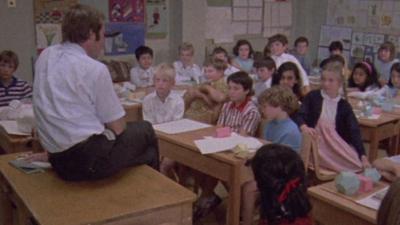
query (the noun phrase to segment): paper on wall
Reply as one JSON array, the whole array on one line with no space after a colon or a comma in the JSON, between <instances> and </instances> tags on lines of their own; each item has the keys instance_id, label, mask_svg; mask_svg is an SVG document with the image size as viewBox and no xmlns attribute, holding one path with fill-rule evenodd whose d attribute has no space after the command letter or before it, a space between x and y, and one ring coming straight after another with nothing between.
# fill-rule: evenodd
<instances>
[{"instance_id":1,"label":"paper on wall","mask_svg":"<svg viewBox=\"0 0 400 225\"><path fill-rule=\"evenodd\" d=\"M262 23L260 22L249 22L248 27L248 34L261 34L262 30Z\"/></svg>"},{"instance_id":2,"label":"paper on wall","mask_svg":"<svg viewBox=\"0 0 400 225\"><path fill-rule=\"evenodd\" d=\"M246 8L233 8L233 21L244 21L248 19L248 9Z\"/></svg>"},{"instance_id":3,"label":"paper on wall","mask_svg":"<svg viewBox=\"0 0 400 225\"><path fill-rule=\"evenodd\" d=\"M234 41L232 25L231 23L232 17L232 12L231 7L208 7L206 17L206 33L205 35L207 39L214 39L214 42L217 43L232 42Z\"/></svg>"},{"instance_id":4,"label":"paper on wall","mask_svg":"<svg viewBox=\"0 0 400 225\"><path fill-rule=\"evenodd\" d=\"M250 20L254 20L261 21L262 19L262 8L249 8L248 11L248 19Z\"/></svg>"}]
</instances>

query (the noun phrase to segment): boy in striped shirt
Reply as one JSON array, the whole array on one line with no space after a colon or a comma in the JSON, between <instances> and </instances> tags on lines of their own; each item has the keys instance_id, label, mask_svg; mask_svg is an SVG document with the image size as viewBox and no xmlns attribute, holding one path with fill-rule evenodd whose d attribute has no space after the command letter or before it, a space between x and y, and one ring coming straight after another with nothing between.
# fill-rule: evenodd
<instances>
[{"instance_id":1,"label":"boy in striped shirt","mask_svg":"<svg viewBox=\"0 0 400 225\"><path fill-rule=\"evenodd\" d=\"M253 136L255 134L261 118L259 111L257 107L251 99L253 92L252 86L253 82L249 75L246 72L241 71L234 73L228 77L228 93L230 101L224 104L221 111L217 124L219 126L230 127L232 131L246 136L248 135Z\"/></svg>"},{"instance_id":2,"label":"boy in striped shirt","mask_svg":"<svg viewBox=\"0 0 400 225\"><path fill-rule=\"evenodd\" d=\"M30 85L25 81L20 80L13 75L16 70L18 66L18 57L14 52L6 50L0 53L0 106L8 106L12 100L20 100L30 98L32 97L32 89Z\"/></svg>"}]
</instances>

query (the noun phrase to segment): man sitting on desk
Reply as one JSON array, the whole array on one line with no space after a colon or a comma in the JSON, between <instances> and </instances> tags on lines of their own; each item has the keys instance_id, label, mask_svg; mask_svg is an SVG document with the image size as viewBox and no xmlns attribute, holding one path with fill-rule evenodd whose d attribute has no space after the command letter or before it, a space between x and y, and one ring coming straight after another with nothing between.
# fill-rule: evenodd
<instances>
[{"instance_id":1,"label":"man sitting on desk","mask_svg":"<svg viewBox=\"0 0 400 225\"><path fill-rule=\"evenodd\" d=\"M156 136L149 122L125 123L124 118L125 113L113 89L111 78L106 66L94 59L102 53L104 45L104 16L96 10L88 6L82 5L76 5L67 12L62 23L62 34L63 40L61 44L49 47L42 52L36 63L33 98L34 111L37 119L37 126L39 138L43 146L47 150L49 162L61 178L68 180L92 180L107 177L126 167L147 164L158 169L158 146Z\"/></svg>"}]
</instances>

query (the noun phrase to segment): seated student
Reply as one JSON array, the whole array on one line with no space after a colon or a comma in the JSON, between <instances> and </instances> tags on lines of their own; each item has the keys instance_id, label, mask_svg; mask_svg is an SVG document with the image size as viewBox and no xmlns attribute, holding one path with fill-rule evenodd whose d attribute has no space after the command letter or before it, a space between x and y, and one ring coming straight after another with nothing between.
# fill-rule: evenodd
<instances>
[{"instance_id":1,"label":"seated student","mask_svg":"<svg viewBox=\"0 0 400 225\"><path fill-rule=\"evenodd\" d=\"M238 40L236 44L233 49L233 53L236 57L233 60L232 64L239 69L248 73L251 73L253 69L253 64L254 62L253 57L254 51L249 41L245 40Z\"/></svg>"},{"instance_id":2,"label":"seated student","mask_svg":"<svg viewBox=\"0 0 400 225\"><path fill-rule=\"evenodd\" d=\"M0 106L8 106L12 100L21 100L26 99L30 100L32 96L32 89L30 85L25 81L20 80L14 76L14 72L17 70L19 62L16 54L11 51L5 50L0 53Z\"/></svg>"},{"instance_id":3,"label":"seated student","mask_svg":"<svg viewBox=\"0 0 400 225\"><path fill-rule=\"evenodd\" d=\"M348 96L363 99L373 95L377 91L379 90L380 86L377 75L376 71L373 65L365 61L361 61L363 62L356 63L349 78L348 83Z\"/></svg>"},{"instance_id":4,"label":"seated student","mask_svg":"<svg viewBox=\"0 0 400 225\"><path fill-rule=\"evenodd\" d=\"M278 69L277 73L273 76L272 82L272 86L279 85L284 86L292 90L293 92L297 97L300 102L302 101L304 95L303 94L301 90L302 82L300 77L299 70L297 65L291 62L286 62L281 65Z\"/></svg>"},{"instance_id":5,"label":"seated student","mask_svg":"<svg viewBox=\"0 0 400 225\"><path fill-rule=\"evenodd\" d=\"M187 91L184 97L186 110L185 113L185 117L204 122L212 124L215 124L218 118L219 112L223 102L226 100L226 96L228 89L227 85L224 79L224 72L226 68L225 62L219 59L214 60L210 59L204 63L204 67L205 75L208 81L209 82L204 83L197 87L192 88Z\"/></svg>"},{"instance_id":6,"label":"seated student","mask_svg":"<svg viewBox=\"0 0 400 225\"><path fill-rule=\"evenodd\" d=\"M340 63L343 67L343 73L345 80L346 85L345 85L347 88L347 82L351 74L351 71L346 67L345 66L346 63L344 57L340 55L332 55L327 58L321 61L321 64L320 62L319 66L321 69L329 62L336 62Z\"/></svg>"},{"instance_id":7,"label":"seated student","mask_svg":"<svg viewBox=\"0 0 400 225\"><path fill-rule=\"evenodd\" d=\"M220 47L215 47L212 53L212 58L217 59L223 60L227 65L227 67L224 72L225 77L227 77L233 73L238 72L239 70L239 69L231 65L230 62L229 58L228 53L224 48Z\"/></svg>"},{"instance_id":8,"label":"seated student","mask_svg":"<svg viewBox=\"0 0 400 225\"><path fill-rule=\"evenodd\" d=\"M373 163L373 165L381 174L387 180L392 182L398 179L400 179L400 159L399 161L400 156L398 155L396 156L388 157L376 159Z\"/></svg>"},{"instance_id":9,"label":"seated student","mask_svg":"<svg viewBox=\"0 0 400 225\"><path fill-rule=\"evenodd\" d=\"M302 36L296 39L294 43L294 49L293 54L300 63L305 72L309 75L311 71L311 64L309 60L306 55L307 55L309 47L309 42L307 38Z\"/></svg>"},{"instance_id":10,"label":"seated student","mask_svg":"<svg viewBox=\"0 0 400 225\"><path fill-rule=\"evenodd\" d=\"M253 159L251 159L251 167L256 181L260 196L261 203L260 210L260 220L259 225L277 224L278 225L312 225L311 212L311 204L307 195L307 187L305 170L303 162L299 155L289 147L277 144L270 144L262 146L257 152Z\"/></svg>"},{"instance_id":11,"label":"seated student","mask_svg":"<svg viewBox=\"0 0 400 225\"><path fill-rule=\"evenodd\" d=\"M329 48L330 56L341 56L343 58L344 62L344 67L345 75L349 74L351 74L346 72L350 70L349 69L348 64L343 53L343 47L342 42L338 41L334 41L330 43Z\"/></svg>"},{"instance_id":12,"label":"seated student","mask_svg":"<svg viewBox=\"0 0 400 225\"><path fill-rule=\"evenodd\" d=\"M361 134L358 122L353 112L351 105L345 100L341 98L339 91L344 81L341 64L337 62L329 62L323 67L321 78L321 90L316 90L312 91L304 98L298 114L296 120L302 132L307 133L317 138L318 142L320 162L321 167L334 171L359 171L365 167L369 167L370 165L365 154L365 150L361 138Z\"/></svg>"},{"instance_id":13,"label":"seated student","mask_svg":"<svg viewBox=\"0 0 400 225\"><path fill-rule=\"evenodd\" d=\"M233 74L228 77L229 95L230 101L224 104L217 123L217 126L224 127L230 127L232 131L244 135L254 135L256 131L261 118L258 109L252 100L251 102L252 90L252 80L248 74L242 70ZM194 221L195 221L207 215L220 204L221 200L219 196L215 194L214 190L218 182L218 179L203 175L199 175L197 178L202 191L200 197L196 202L194 208Z\"/></svg>"},{"instance_id":14,"label":"seated student","mask_svg":"<svg viewBox=\"0 0 400 225\"><path fill-rule=\"evenodd\" d=\"M256 74L257 72L258 79L254 86L255 96L258 97L262 92L271 87L274 72L275 74L276 68L275 63L273 59L270 57L266 57L263 59L255 62L254 65L255 70L256 68Z\"/></svg>"},{"instance_id":15,"label":"seated student","mask_svg":"<svg viewBox=\"0 0 400 225\"><path fill-rule=\"evenodd\" d=\"M194 82L198 84L200 83L200 78L202 73L200 67L196 64L194 62L194 48L192 44L186 42L179 46L179 60L174 62L173 65L175 69L176 73L176 83L180 85L181 84L187 84L187 82Z\"/></svg>"},{"instance_id":16,"label":"seated student","mask_svg":"<svg viewBox=\"0 0 400 225\"><path fill-rule=\"evenodd\" d=\"M224 104L221 111L220 115L218 119L217 126L226 127L230 127L233 132L236 132L242 135L247 135L254 136L261 118L260 114L257 107L251 99L251 97L253 94L252 85L253 81L247 73L243 71L239 71L229 76L227 81L229 90L228 91L229 99L230 101Z\"/></svg>"},{"instance_id":17,"label":"seated student","mask_svg":"<svg viewBox=\"0 0 400 225\"><path fill-rule=\"evenodd\" d=\"M153 86L153 82L154 68L152 67L153 59L153 50L150 48L146 46L140 46L135 50L135 54L138 64L137 66L132 68L130 72L130 76L131 82L137 86L138 87L144 87Z\"/></svg>"},{"instance_id":18,"label":"seated student","mask_svg":"<svg viewBox=\"0 0 400 225\"><path fill-rule=\"evenodd\" d=\"M388 81L390 76L390 71L393 64L399 62L399 59L395 58L396 56L396 50L394 44L388 41L381 45L378 51L378 60L375 61L375 66L378 74L379 82L383 85L387 84Z\"/></svg>"},{"instance_id":19,"label":"seated student","mask_svg":"<svg viewBox=\"0 0 400 225\"><path fill-rule=\"evenodd\" d=\"M183 98L179 95L171 91L175 83L175 71L173 67L166 63L162 63L156 67L154 74L154 79L155 91L144 98L143 103L143 119L148 121L153 124L157 124L182 119L184 112L184 103Z\"/></svg>"},{"instance_id":20,"label":"seated student","mask_svg":"<svg viewBox=\"0 0 400 225\"><path fill-rule=\"evenodd\" d=\"M374 94L376 95L385 96L383 97L390 98L397 98L397 100L400 96L400 91L399 93L400 87L400 63L394 63L391 69L390 74L390 78L387 85L386 85Z\"/></svg>"},{"instance_id":21,"label":"seated student","mask_svg":"<svg viewBox=\"0 0 400 225\"><path fill-rule=\"evenodd\" d=\"M143 101L143 120L148 121L153 124L157 124L181 119L183 116L185 107L183 98L179 95L171 91L175 83L175 72L174 68L170 64L162 63L155 68L154 77L155 92L152 93L146 96ZM176 164L173 160L163 157L163 158L160 164L160 172L166 175L171 178L175 178L172 170Z\"/></svg>"},{"instance_id":22,"label":"seated student","mask_svg":"<svg viewBox=\"0 0 400 225\"><path fill-rule=\"evenodd\" d=\"M387 193L383 199L379 208L377 215L377 225L399 225L400 223L400 190L400 179L396 179L398 180L393 183L392 183Z\"/></svg>"},{"instance_id":23,"label":"seated student","mask_svg":"<svg viewBox=\"0 0 400 225\"><path fill-rule=\"evenodd\" d=\"M300 152L302 136L296 124L288 117L299 108L297 97L287 87L275 86L262 93L258 101L260 105L260 108L264 115L269 121L265 127L263 135L266 140L272 143L286 145L296 152ZM242 219L242 225L250 225L252 221L254 208L256 201L258 191L256 183L254 180L245 183L242 187L242 209L241 213Z\"/></svg>"},{"instance_id":24,"label":"seated student","mask_svg":"<svg viewBox=\"0 0 400 225\"><path fill-rule=\"evenodd\" d=\"M309 80L307 74L304 70L299 62L293 55L286 53L285 53L287 49L288 45L288 41L286 36L281 34L276 34L269 38L268 39L268 45L271 51L272 56L271 56L274 60L278 69L283 63L287 62L291 62L295 64L297 66L301 80L301 91L304 95L309 92Z\"/></svg>"}]
</instances>

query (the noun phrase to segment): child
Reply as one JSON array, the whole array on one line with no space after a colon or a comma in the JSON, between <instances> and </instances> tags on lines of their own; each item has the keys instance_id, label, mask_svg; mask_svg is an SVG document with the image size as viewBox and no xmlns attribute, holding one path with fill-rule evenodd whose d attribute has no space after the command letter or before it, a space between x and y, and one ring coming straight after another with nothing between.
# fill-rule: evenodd
<instances>
[{"instance_id":1,"label":"child","mask_svg":"<svg viewBox=\"0 0 400 225\"><path fill-rule=\"evenodd\" d=\"M400 88L400 63L394 63L392 66L390 73L391 73L389 81L387 85L386 85L374 94L383 96L387 98L398 98L400 94L399 92Z\"/></svg>"},{"instance_id":2,"label":"child","mask_svg":"<svg viewBox=\"0 0 400 225\"><path fill-rule=\"evenodd\" d=\"M142 106L143 106L143 120L146 120L153 124L157 124L182 119L184 112L184 102L181 96L171 91L175 83L175 72L174 68L170 64L162 63L156 67L154 75L154 79L155 91L144 98ZM169 158L163 157L160 164L160 172L173 179L174 177L173 169L177 163Z\"/></svg>"},{"instance_id":3,"label":"child","mask_svg":"<svg viewBox=\"0 0 400 225\"><path fill-rule=\"evenodd\" d=\"M345 71L349 70L348 67L348 65L344 55L343 54L343 46L341 42L339 41L334 41L330 43L329 48L330 56L339 56L343 57L344 61L344 69Z\"/></svg>"},{"instance_id":4,"label":"child","mask_svg":"<svg viewBox=\"0 0 400 225\"><path fill-rule=\"evenodd\" d=\"M400 180L398 180L392 184L389 189L387 193L383 199L378 211L377 218L377 225L399 225L400 223L400 206L399 208L400 202Z\"/></svg>"},{"instance_id":5,"label":"child","mask_svg":"<svg viewBox=\"0 0 400 225\"><path fill-rule=\"evenodd\" d=\"M135 50L135 54L138 64L138 66L134 67L131 69L130 74L131 82L134 84L138 87L146 87L151 86L153 85L153 81L154 69L152 66L153 60L153 50L150 48L146 46L140 46Z\"/></svg>"},{"instance_id":6,"label":"child","mask_svg":"<svg viewBox=\"0 0 400 225\"><path fill-rule=\"evenodd\" d=\"M252 94L253 96L252 83L253 81L247 73L243 71L239 71L229 76L227 81L229 90L228 93L230 101L224 104L222 108L221 113L218 119L217 125L224 127L230 127L233 132L236 132L242 135L249 135L254 136L261 118L257 107L251 99Z\"/></svg>"},{"instance_id":7,"label":"child","mask_svg":"<svg viewBox=\"0 0 400 225\"><path fill-rule=\"evenodd\" d=\"M233 61L233 65L237 67L239 69L248 73L252 72L254 60L252 58L254 52L252 47L249 41L245 40L239 40L236 44L233 50L234 55L236 56Z\"/></svg>"},{"instance_id":8,"label":"child","mask_svg":"<svg viewBox=\"0 0 400 225\"><path fill-rule=\"evenodd\" d=\"M5 50L0 53L0 106L8 106L12 100L21 100L26 99L30 100L32 96L32 89L30 85L25 81L20 80L14 76L14 72L17 70L19 61L17 55L12 51Z\"/></svg>"},{"instance_id":9,"label":"child","mask_svg":"<svg viewBox=\"0 0 400 225\"><path fill-rule=\"evenodd\" d=\"M309 92L309 80L307 74L304 70L299 62L293 55L285 53L285 50L286 52L288 46L288 42L287 37L281 34L276 34L268 39L268 45L270 48L272 55L272 57L274 60L278 69L283 63L287 62L291 62L295 64L297 66L300 73L301 81L301 86L299 86L303 89L301 90L304 95Z\"/></svg>"},{"instance_id":10,"label":"child","mask_svg":"<svg viewBox=\"0 0 400 225\"><path fill-rule=\"evenodd\" d=\"M301 131L317 137L321 167L337 172L342 171L359 171L364 167L369 167L370 165L367 159L361 137L360 129L356 118L353 112L351 105L339 95L339 91L344 81L342 71L342 65L337 62L329 62L323 67L321 78L321 90L316 90L312 91L304 98L299 112L296 119Z\"/></svg>"},{"instance_id":11,"label":"child","mask_svg":"<svg viewBox=\"0 0 400 225\"><path fill-rule=\"evenodd\" d=\"M233 73L237 72L240 70L230 64L230 62L229 57L227 52L224 48L220 47L215 47L212 53L212 58L217 59L223 60L227 65L227 67L224 72L225 77L227 77Z\"/></svg>"},{"instance_id":12,"label":"child","mask_svg":"<svg viewBox=\"0 0 400 225\"><path fill-rule=\"evenodd\" d=\"M217 126L224 127L230 127L232 131L246 136L250 135L254 136L260 121L260 114L255 104L251 101L252 89L252 80L248 74L242 70L233 74L228 77L229 95L230 101L223 105L217 124ZM194 212L194 221L210 213L222 200L213 192L218 182L217 179L204 175L197 177L202 190L201 195L197 202L195 203Z\"/></svg>"},{"instance_id":13,"label":"child","mask_svg":"<svg viewBox=\"0 0 400 225\"><path fill-rule=\"evenodd\" d=\"M302 85L300 76L299 67L295 64L291 62L286 62L281 65L278 69L277 73L273 76L272 82L272 86L279 85L287 87L293 91L293 92L297 97L299 101L302 101L303 97L303 96L302 92L300 88Z\"/></svg>"},{"instance_id":14,"label":"child","mask_svg":"<svg viewBox=\"0 0 400 225\"><path fill-rule=\"evenodd\" d=\"M256 97L260 96L261 93L267 89L271 87L273 74L275 73L276 69L275 63L271 57L266 57L260 61L256 61L254 64L258 78L257 84L256 82L254 86L255 95Z\"/></svg>"},{"instance_id":15,"label":"child","mask_svg":"<svg viewBox=\"0 0 400 225\"><path fill-rule=\"evenodd\" d=\"M200 81L201 71L200 67L193 62L194 50L193 44L185 42L180 46L179 47L179 55L180 59L173 64L176 72L176 83L179 84L184 84L188 82L194 82L198 84Z\"/></svg>"},{"instance_id":16,"label":"child","mask_svg":"<svg viewBox=\"0 0 400 225\"><path fill-rule=\"evenodd\" d=\"M378 60L376 60L375 65L378 75L380 83L383 85L387 84L388 81L390 76L390 70L393 64L400 61L396 57L395 59L396 54L396 50L394 44L388 41L381 45L378 51Z\"/></svg>"},{"instance_id":17,"label":"child","mask_svg":"<svg viewBox=\"0 0 400 225\"><path fill-rule=\"evenodd\" d=\"M260 211L260 221L259 225L276 224L285 225L311 225L312 221L310 217L311 209L311 205L307 195L307 187L305 175L305 169L302 160L298 154L288 147L277 144L265 145L259 149L254 157L251 161L251 165L260 195L261 202Z\"/></svg>"},{"instance_id":18,"label":"child","mask_svg":"<svg viewBox=\"0 0 400 225\"><path fill-rule=\"evenodd\" d=\"M296 152L300 153L301 143L301 134L296 124L291 120L289 116L296 111L299 105L298 104L297 98L290 90L285 87L275 86L262 93L258 101L261 107L260 108L264 115L269 121L264 130L264 138L268 141L272 143L286 145ZM242 225L250 225L252 221L253 213L258 191L256 182L254 180L245 183L242 188L242 205L243 203L242 212Z\"/></svg>"},{"instance_id":19,"label":"child","mask_svg":"<svg viewBox=\"0 0 400 225\"><path fill-rule=\"evenodd\" d=\"M188 90L184 97L186 109L185 116L186 117L196 120L212 124L215 124L218 118L218 114L223 102L226 100L226 95L228 91L227 85L224 79L224 72L226 68L226 65L224 61L217 59L213 60L211 59L204 62L204 67L205 75L208 81L208 82L201 85L192 89Z\"/></svg>"},{"instance_id":20,"label":"child","mask_svg":"<svg viewBox=\"0 0 400 225\"><path fill-rule=\"evenodd\" d=\"M294 46L295 48L293 54L300 63L302 67L308 75L310 74L311 70L311 64L309 60L306 56L308 51L309 45L308 39L305 37L301 36L295 40Z\"/></svg>"},{"instance_id":21,"label":"child","mask_svg":"<svg viewBox=\"0 0 400 225\"><path fill-rule=\"evenodd\" d=\"M157 124L182 119L184 112L184 102L181 96L171 91L175 83L175 72L174 68L170 65L164 63L157 66L155 70L154 76L155 92L152 93L146 96L143 101L143 119L148 121L153 124Z\"/></svg>"},{"instance_id":22,"label":"child","mask_svg":"<svg viewBox=\"0 0 400 225\"><path fill-rule=\"evenodd\" d=\"M365 61L363 61L356 64L355 65L348 81L348 96L357 98L364 99L372 95L379 90L380 86L377 75L376 71L373 65Z\"/></svg>"}]
</instances>

